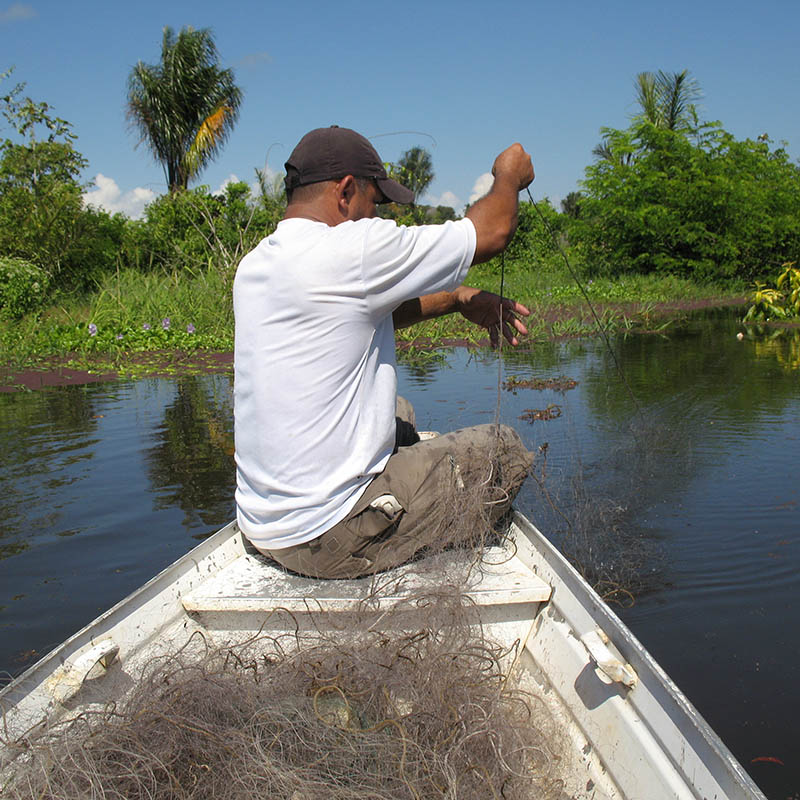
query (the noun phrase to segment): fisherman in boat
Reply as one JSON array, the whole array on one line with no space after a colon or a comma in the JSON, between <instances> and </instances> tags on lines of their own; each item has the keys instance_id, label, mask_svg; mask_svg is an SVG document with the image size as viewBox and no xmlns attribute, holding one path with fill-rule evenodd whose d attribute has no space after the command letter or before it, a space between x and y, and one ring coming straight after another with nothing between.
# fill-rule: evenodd
<instances>
[{"instance_id":1,"label":"fisherman in boat","mask_svg":"<svg viewBox=\"0 0 800 800\"><path fill-rule=\"evenodd\" d=\"M301 139L286 163L287 210L279 226L240 262L234 283L236 498L238 527L259 551L299 574L323 578L351 578L392 568L435 546L441 529L432 520L458 513L459 497L475 491L471 476L480 474L480 483L502 485L501 496L491 498L488 518L494 525L507 511L533 460L512 428L488 423L420 441L410 404L397 396L394 329L454 312L487 329L495 346L502 335L515 346L529 309L512 300L462 285L469 267L499 254L509 244L517 224L518 194L535 178L530 157L518 143L503 151L494 161L492 189L457 221L408 227L375 216L378 203L411 204L414 193L388 177L382 161L368 140L354 131L334 126L312 131Z\"/></svg>"}]
</instances>

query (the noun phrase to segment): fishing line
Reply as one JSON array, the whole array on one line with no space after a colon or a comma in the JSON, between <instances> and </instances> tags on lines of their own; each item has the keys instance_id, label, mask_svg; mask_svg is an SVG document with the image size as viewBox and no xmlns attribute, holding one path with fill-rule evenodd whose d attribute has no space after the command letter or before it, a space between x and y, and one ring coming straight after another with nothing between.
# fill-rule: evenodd
<instances>
[{"instance_id":1,"label":"fishing line","mask_svg":"<svg viewBox=\"0 0 800 800\"><path fill-rule=\"evenodd\" d=\"M434 148L438 146L438 144L434 136L426 132L411 130L401 130L397 131L375 134L365 137L370 140L389 136L404 135L415 135L424 136L430 139L433 143Z\"/></svg>"},{"instance_id":2,"label":"fishing line","mask_svg":"<svg viewBox=\"0 0 800 800\"><path fill-rule=\"evenodd\" d=\"M534 200L527 186L526 191L531 204L536 211L544 226L556 246L566 265L568 270L584 297L590 309L599 331L612 358L619 376L627 390L639 414L643 417L643 411L628 381L613 349L607 334L584 287L575 272L572 268L566 254L554 232Z\"/></svg>"},{"instance_id":3,"label":"fishing line","mask_svg":"<svg viewBox=\"0 0 800 800\"><path fill-rule=\"evenodd\" d=\"M503 355L503 308L504 286L505 256L505 251L501 251L501 265L500 288L499 290L500 300L498 307L498 362L497 393L494 424L499 439L499 428L501 399Z\"/></svg>"}]
</instances>

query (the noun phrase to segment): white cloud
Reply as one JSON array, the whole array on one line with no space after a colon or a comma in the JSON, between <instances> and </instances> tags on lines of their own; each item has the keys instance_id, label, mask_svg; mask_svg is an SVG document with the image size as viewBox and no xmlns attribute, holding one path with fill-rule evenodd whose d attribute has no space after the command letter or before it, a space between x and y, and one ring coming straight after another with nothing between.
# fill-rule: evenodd
<instances>
[{"instance_id":1,"label":"white cloud","mask_svg":"<svg viewBox=\"0 0 800 800\"><path fill-rule=\"evenodd\" d=\"M83 194L84 205L103 209L111 214L121 212L134 219L140 218L143 214L145 205L155 199L156 195L151 189L139 187L125 193L122 192L114 179L99 173L94 180L95 188Z\"/></svg>"},{"instance_id":2,"label":"white cloud","mask_svg":"<svg viewBox=\"0 0 800 800\"><path fill-rule=\"evenodd\" d=\"M425 203L425 204L433 206L448 206L456 210L462 205L460 202L458 197L450 190L443 192L439 197L428 194L423 198Z\"/></svg>"},{"instance_id":3,"label":"white cloud","mask_svg":"<svg viewBox=\"0 0 800 800\"><path fill-rule=\"evenodd\" d=\"M6 24L16 22L33 18L37 16L36 10L31 6L19 3L14 3L5 10L0 12L0 24Z\"/></svg>"},{"instance_id":4,"label":"white cloud","mask_svg":"<svg viewBox=\"0 0 800 800\"><path fill-rule=\"evenodd\" d=\"M469 204L473 204L487 193L491 188L493 184L493 178L492 173L488 172L479 176L476 180L473 186L472 192L469 199Z\"/></svg>"},{"instance_id":5,"label":"white cloud","mask_svg":"<svg viewBox=\"0 0 800 800\"><path fill-rule=\"evenodd\" d=\"M227 176L229 177L224 179L217 189L212 192L213 195L220 195L224 194L225 189L229 184L241 182L236 174L232 173Z\"/></svg>"}]
</instances>

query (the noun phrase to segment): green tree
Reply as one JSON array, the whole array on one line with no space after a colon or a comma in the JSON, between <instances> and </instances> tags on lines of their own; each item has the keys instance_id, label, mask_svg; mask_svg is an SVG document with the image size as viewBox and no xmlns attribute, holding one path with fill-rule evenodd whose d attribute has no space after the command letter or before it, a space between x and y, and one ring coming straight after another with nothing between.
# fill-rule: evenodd
<instances>
[{"instance_id":1,"label":"green tree","mask_svg":"<svg viewBox=\"0 0 800 800\"><path fill-rule=\"evenodd\" d=\"M127 111L129 119L140 132L142 142L146 142L156 159L162 164L171 194L186 189L189 181L196 177L219 152L237 120L243 92L235 85L233 70L220 68L218 53L210 31L206 29L183 28L177 36L169 26L163 30L161 62L154 65L138 62L129 76Z\"/></svg>"},{"instance_id":2,"label":"green tree","mask_svg":"<svg viewBox=\"0 0 800 800\"><path fill-rule=\"evenodd\" d=\"M577 219L580 215L580 204L582 197L580 192L572 191L565 198L561 200L561 212L572 218Z\"/></svg>"},{"instance_id":3,"label":"green tree","mask_svg":"<svg viewBox=\"0 0 800 800\"><path fill-rule=\"evenodd\" d=\"M263 238L273 231L282 215L283 208L278 204L268 205L259 198L255 202L250 199L250 187L244 182L228 183L221 194L211 194L206 186L195 187L179 193L163 195L146 207L144 220L129 222L126 227L123 254L124 261L132 267L145 271L162 270L168 273L186 273L197 275L206 270L216 270L226 287L231 284L239 260Z\"/></svg>"},{"instance_id":4,"label":"green tree","mask_svg":"<svg viewBox=\"0 0 800 800\"><path fill-rule=\"evenodd\" d=\"M703 124L684 131L659 126L639 118L626 131L611 130L608 137L614 154L637 153L629 164L622 159L600 160L586 169L580 219L576 220L574 230L586 247L587 265L593 273L616 274L626 271L670 273L702 280L749 280L775 271L783 262L800 259L800 171L782 148L772 148L768 139L738 141L717 123Z\"/></svg>"},{"instance_id":5,"label":"green tree","mask_svg":"<svg viewBox=\"0 0 800 800\"><path fill-rule=\"evenodd\" d=\"M439 205L434 208L429 207L428 212L428 221L432 224L440 224L446 221L453 221L458 219L455 209L450 206L443 205Z\"/></svg>"},{"instance_id":6,"label":"green tree","mask_svg":"<svg viewBox=\"0 0 800 800\"><path fill-rule=\"evenodd\" d=\"M82 212L82 185L78 178L88 162L73 147L75 137L68 122L52 115L50 106L43 102L34 102L31 98L19 99L25 84L19 84L1 99L3 115L16 136L0 141L0 254L26 259L44 269L51 278L61 272L72 246L79 235Z\"/></svg>"},{"instance_id":7,"label":"green tree","mask_svg":"<svg viewBox=\"0 0 800 800\"><path fill-rule=\"evenodd\" d=\"M435 177L432 165L431 155L423 148L416 146L404 152L399 161L396 179L405 186L414 192L414 202L424 193Z\"/></svg>"}]
</instances>

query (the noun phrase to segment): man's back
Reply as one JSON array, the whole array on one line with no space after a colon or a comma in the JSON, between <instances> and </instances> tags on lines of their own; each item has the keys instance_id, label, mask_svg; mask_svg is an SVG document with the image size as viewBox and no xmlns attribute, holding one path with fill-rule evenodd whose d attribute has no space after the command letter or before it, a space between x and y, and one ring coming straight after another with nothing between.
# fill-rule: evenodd
<instances>
[{"instance_id":1,"label":"man's back","mask_svg":"<svg viewBox=\"0 0 800 800\"><path fill-rule=\"evenodd\" d=\"M396 383L392 311L407 299L459 285L468 269L474 249L475 230L469 221L406 229L384 219L365 219L333 226L305 219L287 219L240 263L234 286L236 322L236 414L237 502L240 525L251 540L263 547L284 547L310 540L342 519L372 478L382 470L394 448Z\"/></svg>"}]
</instances>

